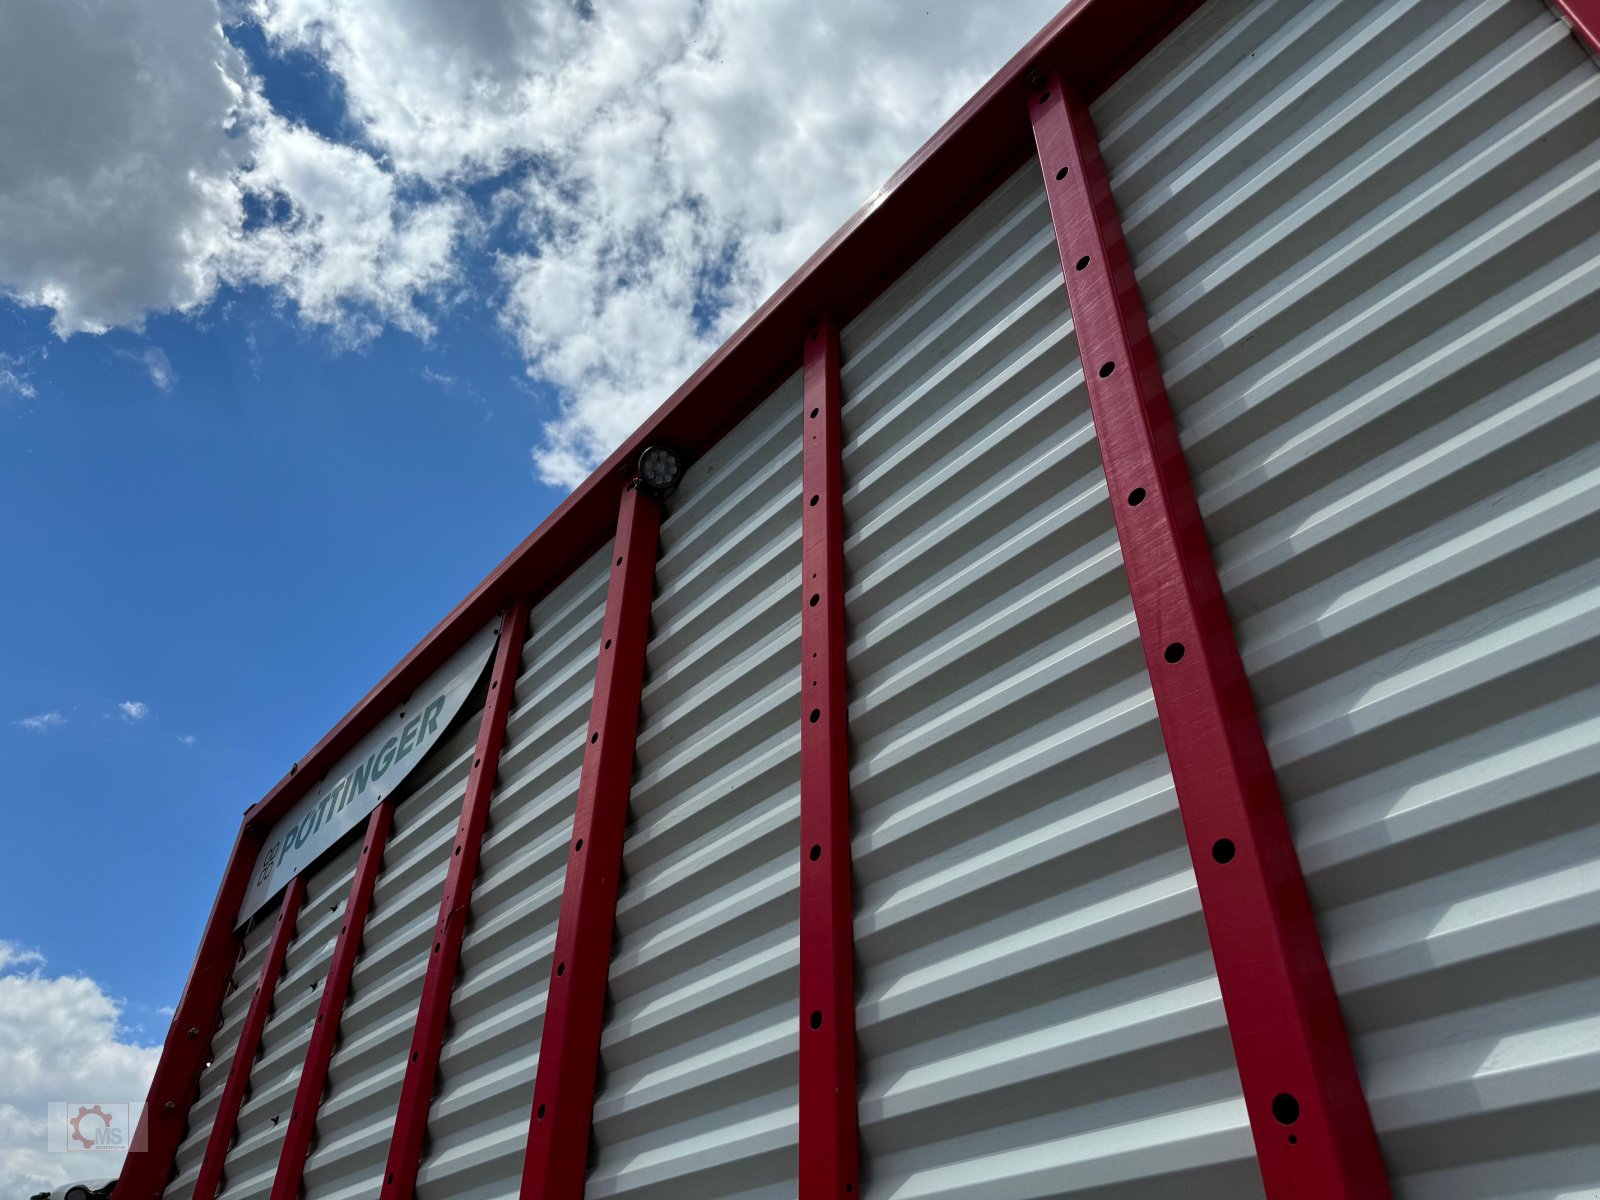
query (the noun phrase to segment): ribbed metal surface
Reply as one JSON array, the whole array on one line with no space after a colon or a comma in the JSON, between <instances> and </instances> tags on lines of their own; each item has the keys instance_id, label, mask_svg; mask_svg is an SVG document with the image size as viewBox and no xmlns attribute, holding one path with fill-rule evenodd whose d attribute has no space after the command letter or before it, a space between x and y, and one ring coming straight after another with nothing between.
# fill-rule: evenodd
<instances>
[{"instance_id":1,"label":"ribbed metal surface","mask_svg":"<svg viewBox=\"0 0 1600 1200\"><path fill-rule=\"evenodd\" d=\"M1410 1200L1593 1196L1600 1179L1600 519L1600 71L1539 0L1445 3L1252 4L1214 0L1095 106L1096 120L1190 466L1397 1196Z\"/></svg>"},{"instance_id":2,"label":"ribbed metal surface","mask_svg":"<svg viewBox=\"0 0 1600 1200\"><path fill-rule=\"evenodd\" d=\"M250 1076L250 1087L239 1115L235 1142L226 1160L224 1182L217 1195L233 1200L266 1197L270 1191L320 996L360 847L358 838L308 874L306 897L274 996L274 1005L262 1037L261 1050Z\"/></svg>"},{"instance_id":3,"label":"ribbed metal surface","mask_svg":"<svg viewBox=\"0 0 1600 1200\"><path fill-rule=\"evenodd\" d=\"M378 1192L444 877L481 716L483 684L466 701L456 726L404 784L405 794L397 798L393 828L385 854L341 1026L341 1041L330 1063L329 1077L303 1179L304 1194L310 1197L369 1198ZM332 951L334 927L323 940L320 970L324 971ZM354 857L348 863L337 893L341 907L347 894Z\"/></svg>"},{"instance_id":4,"label":"ribbed metal surface","mask_svg":"<svg viewBox=\"0 0 1600 1200\"><path fill-rule=\"evenodd\" d=\"M232 975L232 987L223 1004L223 1021L214 1038L211 1052L216 1056L202 1074L197 1097L191 1109L187 1131L175 1157L174 1174L164 1194L172 1200L189 1200L192 1194L253 990L258 979L277 912L276 904L266 908L244 932L242 952Z\"/></svg>"},{"instance_id":5,"label":"ribbed metal surface","mask_svg":"<svg viewBox=\"0 0 1600 1200\"><path fill-rule=\"evenodd\" d=\"M800 454L801 391L797 375L689 470L663 521L628 834L609 987L612 1007L603 1040L593 1131L598 1153L585 1196L649 1196L654 1200L794 1197L796 1188L797 1118Z\"/></svg>"},{"instance_id":6,"label":"ribbed metal surface","mask_svg":"<svg viewBox=\"0 0 1600 1200\"><path fill-rule=\"evenodd\" d=\"M609 544L533 609L481 856L450 1012L451 1027L441 1053L438 1085L430 1116L428 1146L418 1173L417 1193L423 1200L515 1196L520 1178L558 915L592 693L611 554Z\"/></svg>"},{"instance_id":7,"label":"ribbed metal surface","mask_svg":"<svg viewBox=\"0 0 1600 1200\"><path fill-rule=\"evenodd\" d=\"M856 902L864 1194L869 1197L1250 1197L1261 1187L1209 950L1112 522L1038 166L1031 162L843 333L844 453Z\"/></svg>"}]
</instances>

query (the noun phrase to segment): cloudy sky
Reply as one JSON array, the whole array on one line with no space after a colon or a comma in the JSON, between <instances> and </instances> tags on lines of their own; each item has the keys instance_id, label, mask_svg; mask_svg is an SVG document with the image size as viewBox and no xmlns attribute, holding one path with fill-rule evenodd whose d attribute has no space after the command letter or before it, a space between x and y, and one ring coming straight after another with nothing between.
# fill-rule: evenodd
<instances>
[{"instance_id":1,"label":"cloudy sky","mask_svg":"<svg viewBox=\"0 0 1600 1200\"><path fill-rule=\"evenodd\" d=\"M0 1198L27 1194L79 1166L42 1153L44 1102L85 1091L113 1099L141 1096L169 1005L175 1002L238 815L1056 11L1055 0L862 4L808 0L483 0L446 6L427 0L0 0L0 696L0 801L11 859L0 873Z\"/></svg>"}]
</instances>

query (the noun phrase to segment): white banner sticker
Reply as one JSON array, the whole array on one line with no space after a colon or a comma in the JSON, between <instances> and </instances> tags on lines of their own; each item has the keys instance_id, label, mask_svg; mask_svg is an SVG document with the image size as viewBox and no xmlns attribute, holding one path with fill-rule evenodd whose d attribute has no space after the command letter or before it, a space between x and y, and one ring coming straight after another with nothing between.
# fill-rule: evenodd
<instances>
[{"instance_id":1,"label":"white banner sticker","mask_svg":"<svg viewBox=\"0 0 1600 1200\"><path fill-rule=\"evenodd\" d=\"M328 773L323 785L303 798L275 825L259 854L251 884L240 909L236 924L243 924L297 875L370 815L385 795L392 794L451 724L483 672L495 645L499 622L489 625L410 695L410 700L372 731Z\"/></svg>"}]
</instances>

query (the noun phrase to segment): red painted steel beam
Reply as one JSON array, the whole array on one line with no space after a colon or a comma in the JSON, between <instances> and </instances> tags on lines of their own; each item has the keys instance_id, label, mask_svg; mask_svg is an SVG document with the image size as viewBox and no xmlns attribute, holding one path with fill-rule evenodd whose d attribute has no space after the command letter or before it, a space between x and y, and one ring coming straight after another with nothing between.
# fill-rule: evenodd
<instances>
[{"instance_id":1,"label":"red painted steel beam","mask_svg":"<svg viewBox=\"0 0 1600 1200\"><path fill-rule=\"evenodd\" d=\"M279 1158L269 1200L297 1200L331 1061L338 1039L338 1031L384 851L391 826L394 805L392 797L385 797L370 816L326 977Z\"/></svg>"},{"instance_id":2,"label":"red painted steel beam","mask_svg":"<svg viewBox=\"0 0 1600 1200\"><path fill-rule=\"evenodd\" d=\"M526 1200L581 1200L584 1186L601 1033L646 652L660 520L660 504L631 488L621 498L595 683L547 998L520 1195Z\"/></svg>"},{"instance_id":3,"label":"red painted steel beam","mask_svg":"<svg viewBox=\"0 0 1600 1200\"><path fill-rule=\"evenodd\" d=\"M837 326L826 319L806 339L803 358L803 482L801 630L801 793L799 1140L799 1200L826 1200L855 1195L858 1187L858 1149L845 634L839 351Z\"/></svg>"},{"instance_id":4,"label":"red painted steel beam","mask_svg":"<svg viewBox=\"0 0 1600 1200\"><path fill-rule=\"evenodd\" d=\"M269 825L503 607L520 595L536 601L556 586L610 536L619 500L642 448L663 441L697 458L791 373L813 314L827 311L843 322L862 310L931 244L1025 162L1032 148L1014 113L1028 93L1026 78L1035 68L1060 69L1091 97L1107 87L1195 8L1200 0L1072 0L996 74L582 484L389 672L248 814Z\"/></svg>"},{"instance_id":5,"label":"red painted steel beam","mask_svg":"<svg viewBox=\"0 0 1600 1200\"><path fill-rule=\"evenodd\" d=\"M382 1200L409 1200L414 1195L416 1174L425 1145L427 1125L436 1081L439 1053L443 1042L483 834L493 793L531 606L526 599L518 599L504 614L473 758L431 946L380 1192Z\"/></svg>"},{"instance_id":6,"label":"red painted steel beam","mask_svg":"<svg viewBox=\"0 0 1600 1200\"><path fill-rule=\"evenodd\" d=\"M1592 54L1600 55L1600 0L1550 0L1579 39L1583 42Z\"/></svg>"},{"instance_id":7,"label":"red painted steel beam","mask_svg":"<svg viewBox=\"0 0 1600 1200\"><path fill-rule=\"evenodd\" d=\"M241 860L237 845L152 1085L146 1128L149 1151L127 1156L116 1200L146 1200L159 1194L171 1168L237 943L231 929L265 830L501 609L520 596L536 601L560 583L611 534L617 504L642 448L663 441L698 457L757 404L795 367L795 353L812 314L825 311L844 321L862 310L946 231L1024 163L1032 149L1014 114L1028 93L1027 78L1035 69L1060 69L1089 97L1105 89L1197 7L1200 0L1073 0L989 81L585 481L448 614L247 812L242 838L251 841Z\"/></svg>"},{"instance_id":8,"label":"red painted steel beam","mask_svg":"<svg viewBox=\"0 0 1600 1200\"><path fill-rule=\"evenodd\" d=\"M1391 1194L1311 908L1193 492L1087 103L1052 74L1036 85L1029 108L1132 598L1189 846L1268 1200L1381 1200Z\"/></svg>"},{"instance_id":9,"label":"red painted steel beam","mask_svg":"<svg viewBox=\"0 0 1600 1200\"><path fill-rule=\"evenodd\" d=\"M245 822L232 851L188 979L168 1031L134 1143L147 1147L127 1155L113 1196L114 1200L156 1200L171 1177L176 1156L221 1017L221 1008L240 954L241 941L234 924L264 839L265 822Z\"/></svg>"},{"instance_id":10,"label":"red painted steel beam","mask_svg":"<svg viewBox=\"0 0 1600 1200\"><path fill-rule=\"evenodd\" d=\"M198 1174L193 1194L194 1200L214 1200L222 1179L225 1162L234 1137L238 1117L257 1056L277 983L283 971L286 954L305 895L305 876L299 875L292 879L284 894L254 992L245 1017Z\"/></svg>"}]
</instances>

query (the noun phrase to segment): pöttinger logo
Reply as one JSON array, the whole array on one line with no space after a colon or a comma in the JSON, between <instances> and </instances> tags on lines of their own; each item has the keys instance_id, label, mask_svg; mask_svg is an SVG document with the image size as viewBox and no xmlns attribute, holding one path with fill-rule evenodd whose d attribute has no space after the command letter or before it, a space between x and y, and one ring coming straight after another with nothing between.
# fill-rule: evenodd
<instances>
[{"instance_id":1,"label":"p\u00f6ttinger logo","mask_svg":"<svg viewBox=\"0 0 1600 1200\"><path fill-rule=\"evenodd\" d=\"M47 1107L48 1150L52 1152L92 1151L120 1153L144 1149L140 1118L144 1107L141 1102L92 1100L51 1102Z\"/></svg>"}]
</instances>

